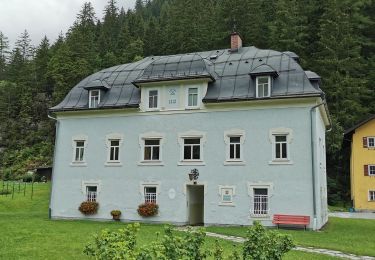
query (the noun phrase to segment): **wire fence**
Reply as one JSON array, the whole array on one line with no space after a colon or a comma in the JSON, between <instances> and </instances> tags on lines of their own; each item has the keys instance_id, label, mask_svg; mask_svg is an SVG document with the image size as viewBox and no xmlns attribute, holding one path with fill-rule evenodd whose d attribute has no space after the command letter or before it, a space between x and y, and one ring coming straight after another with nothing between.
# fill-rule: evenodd
<instances>
[{"instance_id":1,"label":"wire fence","mask_svg":"<svg viewBox=\"0 0 375 260\"><path fill-rule=\"evenodd\" d=\"M34 191L34 182L13 181L6 181L2 180L4 181L0 181L0 196L3 197L8 197L12 199L14 198L15 194L17 194L25 197L29 195L31 199L33 199Z\"/></svg>"}]
</instances>

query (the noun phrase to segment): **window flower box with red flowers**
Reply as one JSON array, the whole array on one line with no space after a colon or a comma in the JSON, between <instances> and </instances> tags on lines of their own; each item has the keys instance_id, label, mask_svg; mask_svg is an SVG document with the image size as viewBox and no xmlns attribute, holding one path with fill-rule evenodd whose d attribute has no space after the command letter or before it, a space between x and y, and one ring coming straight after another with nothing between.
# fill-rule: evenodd
<instances>
[{"instance_id":1,"label":"window flower box with red flowers","mask_svg":"<svg viewBox=\"0 0 375 260\"><path fill-rule=\"evenodd\" d=\"M138 206L138 210L137 210L139 215L143 217L151 217L157 215L158 213L159 206L155 203L143 203Z\"/></svg>"}]
</instances>

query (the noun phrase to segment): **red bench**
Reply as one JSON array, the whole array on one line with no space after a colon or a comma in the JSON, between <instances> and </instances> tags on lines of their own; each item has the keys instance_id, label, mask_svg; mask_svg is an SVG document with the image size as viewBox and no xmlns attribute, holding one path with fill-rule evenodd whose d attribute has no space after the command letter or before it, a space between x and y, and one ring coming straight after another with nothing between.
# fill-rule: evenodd
<instances>
[{"instance_id":1,"label":"red bench","mask_svg":"<svg viewBox=\"0 0 375 260\"><path fill-rule=\"evenodd\" d=\"M310 224L310 218L309 216L295 215L291 215L275 214L273 217L273 224L277 224L278 229L280 224L287 225L299 225L304 226L304 227L306 231L306 227Z\"/></svg>"}]
</instances>

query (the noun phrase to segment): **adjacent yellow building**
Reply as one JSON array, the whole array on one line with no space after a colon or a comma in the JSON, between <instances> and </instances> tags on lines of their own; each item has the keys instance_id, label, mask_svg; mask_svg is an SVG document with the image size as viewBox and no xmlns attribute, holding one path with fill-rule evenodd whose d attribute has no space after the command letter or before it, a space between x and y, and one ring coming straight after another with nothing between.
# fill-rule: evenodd
<instances>
[{"instance_id":1,"label":"adjacent yellow building","mask_svg":"<svg viewBox=\"0 0 375 260\"><path fill-rule=\"evenodd\" d=\"M371 211L375 210L375 115L372 116L346 131L345 138L351 140L351 155L350 168L351 190L351 196L354 208L359 211Z\"/></svg>"}]
</instances>

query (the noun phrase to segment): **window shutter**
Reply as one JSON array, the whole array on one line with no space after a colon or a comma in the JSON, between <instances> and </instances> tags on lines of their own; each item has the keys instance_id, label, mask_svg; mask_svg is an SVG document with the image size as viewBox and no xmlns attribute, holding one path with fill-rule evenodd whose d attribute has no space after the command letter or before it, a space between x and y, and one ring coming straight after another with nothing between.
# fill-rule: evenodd
<instances>
[{"instance_id":1,"label":"window shutter","mask_svg":"<svg viewBox=\"0 0 375 260\"><path fill-rule=\"evenodd\" d=\"M369 176L368 169L369 168L368 165L364 165L364 176Z\"/></svg>"},{"instance_id":2,"label":"window shutter","mask_svg":"<svg viewBox=\"0 0 375 260\"><path fill-rule=\"evenodd\" d=\"M363 148L367 148L368 147L367 142L368 138L367 140L367 137L363 137Z\"/></svg>"}]
</instances>

